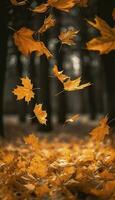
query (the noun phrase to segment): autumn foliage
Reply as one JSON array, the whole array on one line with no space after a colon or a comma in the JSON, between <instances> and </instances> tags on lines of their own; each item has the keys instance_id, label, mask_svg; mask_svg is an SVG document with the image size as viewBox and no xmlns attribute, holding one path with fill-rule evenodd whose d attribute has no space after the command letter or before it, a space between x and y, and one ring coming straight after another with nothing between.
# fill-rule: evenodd
<instances>
[{"instance_id":1,"label":"autumn foliage","mask_svg":"<svg viewBox=\"0 0 115 200\"><path fill-rule=\"evenodd\" d=\"M88 138L85 140L78 140L75 138L70 138L69 142L62 142L59 137L49 140L45 138L40 138L33 134L23 138L23 142L21 141L20 146L16 145L6 145L1 147L0 152L0 200L29 200L33 199L40 200L79 200L79 193L85 194L88 200L92 199L111 200L115 200L115 151L113 142L109 137L110 129L108 123L108 117L106 116L100 120L99 125L90 132ZM28 56L35 51L37 56L45 55L49 60L56 55L53 55L45 45L43 41L35 39L34 35L38 34L41 35L49 29L53 27L55 28L56 20L52 14L49 14L45 19L41 27L36 31L30 29L26 27L22 27L13 34L14 43L22 54ZM93 22L88 20L85 22L98 30L100 34L98 37L94 38L87 42L86 47L87 50L97 51L101 54L106 54L115 49L115 28L110 26L102 19L96 16ZM33 9L28 8L34 13L46 13L49 8L54 8L63 12L69 13L72 8L76 6L87 6L88 0L47 0L47 2L37 6ZM73 80L69 76L64 74L64 71L59 71L58 67L55 63L52 69L52 71L54 77L61 82L64 90L60 92L70 92L75 91L77 92L90 86L93 83L84 83L83 78L77 77ZM18 77L22 82L11 91L17 98L17 100L24 100L29 105L30 101L34 98L37 91L29 77L25 76L26 77ZM61 45L77 45L75 39L80 30L68 29L59 33L57 40L58 39ZM41 125L47 125L47 111L42 103L35 102L33 113ZM75 114L66 120L64 125L75 122L80 118L79 114ZM24 6L28 2L25 0L10 0L13 6ZM112 15L115 20L115 10L114 8Z\"/></svg>"}]
</instances>

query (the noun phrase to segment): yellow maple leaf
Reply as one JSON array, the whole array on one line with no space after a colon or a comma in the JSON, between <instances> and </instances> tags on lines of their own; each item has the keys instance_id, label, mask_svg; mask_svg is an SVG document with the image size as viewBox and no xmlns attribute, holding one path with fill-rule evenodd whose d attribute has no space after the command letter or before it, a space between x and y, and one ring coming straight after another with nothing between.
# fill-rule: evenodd
<instances>
[{"instance_id":1,"label":"yellow maple leaf","mask_svg":"<svg viewBox=\"0 0 115 200\"><path fill-rule=\"evenodd\" d=\"M45 32L46 30L54 26L56 22L53 16L50 14L44 21L44 23L41 28L40 28L38 32L41 33Z\"/></svg>"},{"instance_id":2,"label":"yellow maple leaf","mask_svg":"<svg viewBox=\"0 0 115 200\"><path fill-rule=\"evenodd\" d=\"M13 94L17 96L17 100L23 100L21 99L25 98L25 101L28 102L32 99L30 98L34 98L34 94L35 95L33 91L33 84L32 84L30 79L26 76L26 78L21 78L22 84L24 86L17 86L17 88L15 88L12 92Z\"/></svg>"},{"instance_id":3,"label":"yellow maple leaf","mask_svg":"<svg viewBox=\"0 0 115 200\"><path fill-rule=\"evenodd\" d=\"M80 77L74 80L70 80L70 78L66 81L63 83L64 87L65 90L68 91L80 90L85 88L86 87L90 86L92 84L90 83L81 84L81 77Z\"/></svg>"},{"instance_id":4,"label":"yellow maple leaf","mask_svg":"<svg viewBox=\"0 0 115 200\"><path fill-rule=\"evenodd\" d=\"M34 8L32 11L38 13L42 13L46 12L48 8L48 4L47 3L43 3L45 4L42 4Z\"/></svg>"},{"instance_id":5,"label":"yellow maple leaf","mask_svg":"<svg viewBox=\"0 0 115 200\"><path fill-rule=\"evenodd\" d=\"M86 44L88 50L99 51L101 55L102 54L106 54L110 52L111 50L115 50L115 28L111 28L105 21L97 16L95 19L95 22L88 21L88 23L100 31L101 36L94 38Z\"/></svg>"},{"instance_id":6,"label":"yellow maple leaf","mask_svg":"<svg viewBox=\"0 0 115 200\"><path fill-rule=\"evenodd\" d=\"M34 108L34 112L38 120L41 124L45 124L46 126L47 118L46 120L47 116L47 112L42 110L42 104L36 104Z\"/></svg>"},{"instance_id":7,"label":"yellow maple leaf","mask_svg":"<svg viewBox=\"0 0 115 200\"><path fill-rule=\"evenodd\" d=\"M71 45L75 45L75 41L74 40L76 36L76 34L80 31L74 30L76 29L72 29L70 30L62 31L59 36L58 36L62 43L63 44Z\"/></svg>"},{"instance_id":8,"label":"yellow maple leaf","mask_svg":"<svg viewBox=\"0 0 115 200\"><path fill-rule=\"evenodd\" d=\"M91 140L98 142L103 141L105 137L105 136L109 134L109 127L107 123L108 119L107 115L106 117L102 118L99 123L100 124L89 133L91 136Z\"/></svg>"},{"instance_id":9,"label":"yellow maple leaf","mask_svg":"<svg viewBox=\"0 0 115 200\"><path fill-rule=\"evenodd\" d=\"M76 3L75 0L48 0L48 5L55 8L60 10L63 11L68 12L74 7Z\"/></svg>"},{"instance_id":10,"label":"yellow maple leaf","mask_svg":"<svg viewBox=\"0 0 115 200\"><path fill-rule=\"evenodd\" d=\"M79 119L79 115L77 114L75 115L74 115L66 120L65 123L70 123L68 122L72 123L78 120Z\"/></svg>"},{"instance_id":11,"label":"yellow maple leaf","mask_svg":"<svg viewBox=\"0 0 115 200\"><path fill-rule=\"evenodd\" d=\"M33 31L30 29L23 27L21 29L14 33L14 37L13 35L14 41L15 43L18 48L24 55L28 55L33 52L37 52L38 55L42 55L45 54L47 58L53 57L52 56L52 55L49 51L45 46L43 42L39 41L35 41L33 38L34 31Z\"/></svg>"},{"instance_id":12,"label":"yellow maple leaf","mask_svg":"<svg viewBox=\"0 0 115 200\"><path fill-rule=\"evenodd\" d=\"M58 71L58 69L57 65L54 65L53 69L53 73L62 83L69 78L69 77L63 74L63 71Z\"/></svg>"}]
</instances>

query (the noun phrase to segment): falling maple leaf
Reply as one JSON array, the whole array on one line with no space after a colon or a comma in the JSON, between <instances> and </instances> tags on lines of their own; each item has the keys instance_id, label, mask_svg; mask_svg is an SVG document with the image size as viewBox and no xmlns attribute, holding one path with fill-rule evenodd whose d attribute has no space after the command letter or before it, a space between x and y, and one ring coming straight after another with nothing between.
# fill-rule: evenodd
<instances>
[{"instance_id":1,"label":"falling maple leaf","mask_svg":"<svg viewBox=\"0 0 115 200\"><path fill-rule=\"evenodd\" d=\"M80 90L85 88L91 85L91 83L89 83L81 84L81 77L78 78L74 80L71 80L70 78L66 81L63 83L64 87L64 90L69 91Z\"/></svg>"},{"instance_id":2,"label":"falling maple leaf","mask_svg":"<svg viewBox=\"0 0 115 200\"><path fill-rule=\"evenodd\" d=\"M99 51L101 55L102 54L106 54L113 50L115 50L115 28L111 28L104 20L98 17L96 17L95 20L95 22L88 21L88 23L100 31L101 35L101 36L94 38L86 44L88 50Z\"/></svg>"},{"instance_id":3,"label":"falling maple leaf","mask_svg":"<svg viewBox=\"0 0 115 200\"><path fill-rule=\"evenodd\" d=\"M43 42L39 41L35 41L33 38L34 31L33 31L30 29L24 27L22 28L16 32L15 32L13 37L14 39L14 41L19 50L25 55L29 55L31 53L35 51L36 53L37 51L37 54L41 55L45 54L47 58L53 57L52 56L52 55L49 51L45 46Z\"/></svg>"},{"instance_id":4,"label":"falling maple leaf","mask_svg":"<svg viewBox=\"0 0 115 200\"><path fill-rule=\"evenodd\" d=\"M42 104L36 104L34 108L34 112L38 120L41 124L45 124L46 126L46 124L47 118L46 120L47 116L47 112L42 110Z\"/></svg>"},{"instance_id":5,"label":"falling maple leaf","mask_svg":"<svg viewBox=\"0 0 115 200\"><path fill-rule=\"evenodd\" d=\"M45 32L46 30L54 26L56 22L56 21L52 15L50 14L44 21L44 23L41 28L40 28L38 32L41 33Z\"/></svg>"},{"instance_id":6,"label":"falling maple leaf","mask_svg":"<svg viewBox=\"0 0 115 200\"><path fill-rule=\"evenodd\" d=\"M42 4L34 8L32 11L38 13L42 13L46 12L48 8L48 4L47 3L43 3L45 4Z\"/></svg>"},{"instance_id":7,"label":"falling maple leaf","mask_svg":"<svg viewBox=\"0 0 115 200\"><path fill-rule=\"evenodd\" d=\"M80 31L74 30L76 29L72 29L70 30L62 31L59 36L58 36L62 43L63 44L71 45L75 45L75 41L74 40L76 36L76 34Z\"/></svg>"},{"instance_id":8,"label":"falling maple leaf","mask_svg":"<svg viewBox=\"0 0 115 200\"><path fill-rule=\"evenodd\" d=\"M11 3L16 6L22 6L26 4L27 0L10 0Z\"/></svg>"},{"instance_id":9,"label":"falling maple leaf","mask_svg":"<svg viewBox=\"0 0 115 200\"><path fill-rule=\"evenodd\" d=\"M108 123L107 125L108 119L107 115L106 117L102 118L99 123L99 126L98 126L92 130L89 134L91 135L91 140L98 142L103 141L105 137L105 136L109 134L109 127Z\"/></svg>"},{"instance_id":10,"label":"falling maple leaf","mask_svg":"<svg viewBox=\"0 0 115 200\"><path fill-rule=\"evenodd\" d=\"M68 12L74 7L76 3L75 0L48 0L48 5L55 8L60 10L63 11Z\"/></svg>"},{"instance_id":11,"label":"falling maple leaf","mask_svg":"<svg viewBox=\"0 0 115 200\"><path fill-rule=\"evenodd\" d=\"M79 115L77 114L75 115L74 115L65 121L65 123L70 123L68 122L72 123L78 120L79 119Z\"/></svg>"},{"instance_id":12,"label":"falling maple leaf","mask_svg":"<svg viewBox=\"0 0 115 200\"><path fill-rule=\"evenodd\" d=\"M34 98L34 94L35 95L33 91L33 84L32 84L30 79L27 77L25 78L21 78L22 84L24 86L17 86L17 88L16 88L11 92L17 96L17 100L23 100L21 99L25 98L25 101L28 102L33 98Z\"/></svg>"},{"instance_id":13,"label":"falling maple leaf","mask_svg":"<svg viewBox=\"0 0 115 200\"><path fill-rule=\"evenodd\" d=\"M63 71L58 71L58 69L57 65L54 65L53 69L53 73L62 83L69 78L69 77L63 74Z\"/></svg>"}]
</instances>

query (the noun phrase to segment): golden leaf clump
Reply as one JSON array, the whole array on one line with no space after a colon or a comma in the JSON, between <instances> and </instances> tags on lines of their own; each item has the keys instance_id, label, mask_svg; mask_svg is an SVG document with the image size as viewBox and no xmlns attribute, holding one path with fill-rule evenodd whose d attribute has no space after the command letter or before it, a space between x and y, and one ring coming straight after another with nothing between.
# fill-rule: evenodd
<instances>
[{"instance_id":1,"label":"golden leaf clump","mask_svg":"<svg viewBox=\"0 0 115 200\"><path fill-rule=\"evenodd\" d=\"M26 102L30 102L33 97L34 99L34 95L35 95L33 91L33 84L32 84L30 79L27 77L25 78L21 78L22 84L24 86L17 86L17 88L16 88L12 91L14 95L18 96L17 97L17 100L20 100L25 99Z\"/></svg>"},{"instance_id":2,"label":"golden leaf clump","mask_svg":"<svg viewBox=\"0 0 115 200\"><path fill-rule=\"evenodd\" d=\"M60 138L56 136L49 140L44 137L40 138L34 134L24 137L24 144L23 141L20 147L9 144L2 146L0 153L0 195L1 199L6 200L16 200L31 199L34 195L34 198L40 200L47 199L56 200L54 199L62 200L79 200L79 193L82 193L88 199L110 200L114 200L115 194L115 173L114 169L115 163L115 150L111 139L105 138L108 133L109 129L107 122L107 117L102 119L101 118L99 126L92 131L88 139L84 140L79 140L75 137L70 137L68 142L60 141ZM96 140L97 140L98 145L94 145ZM66 138L66 135L63 136Z\"/></svg>"},{"instance_id":3,"label":"golden leaf clump","mask_svg":"<svg viewBox=\"0 0 115 200\"><path fill-rule=\"evenodd\" d=\"M101 53L99 54L106 54L113 50L115 50L115 28L111 28L105 21L97 16L95 19L95 22L88 21L89 24L92 25L92 26L100 31L101 36L94 38L85 45L87 45L87 49L89 50L98 51Z\"/></svg>"},{"instance_id":4,"label":"golden leaf clump","mask_svg":"<svg viewBox=\"0 0 115 200\"><path fill-rule=\"evenodd\" d=\"M53 16L50 14L44 21L44 23L41 28L40 28L38 32L41 33L45 32L46 30L54 26L56 22Z\"/></svg>"},{"instance_id":5,"label":"golden leaf clump","mask_svg":"<svg viewBox=\"0 0 115 200\"><path fill-rule=\"evenodd\" d=\"M33 38L34 31L33 31L30 29L23 27L21 29L14 33L14 36L13 36L15 44L22 53L22 54L27 55L32 54L30 53L35 52L39 55L44 55L42 54L46 55L47 59L48 58L52 57L52 55L49 51L45 46L43 42L41 41L35 41Z\"/></svg>"}]
</instances>

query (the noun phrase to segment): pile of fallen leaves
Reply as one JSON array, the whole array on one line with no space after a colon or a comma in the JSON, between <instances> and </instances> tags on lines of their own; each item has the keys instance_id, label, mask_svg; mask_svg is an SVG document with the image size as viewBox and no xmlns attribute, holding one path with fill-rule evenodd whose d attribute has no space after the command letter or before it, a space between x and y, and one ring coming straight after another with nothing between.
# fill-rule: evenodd
<instances>
[{"instance_id":1,"label":"pile of fallen leaves","mask_svg":"<svg viewBox=\"0 0 115 200\"><path fill-rule=\"evenodd\" d=\"M41 139L33 134L30 135L23 138L23 142L21 142L19 146L7 145L3 146L0 151L0 199L5 200L46 200L83 200L87 199L88 200L94 199L115 200L115 151L114 146L108 136L109 132L109 127L107 124L107 116L100 121L98 126L89 133L89 138L85 140L78 140L71 136L70 142L65 142L57 138L51 140L44 138Z\"/></svg>"}]
</instances>

